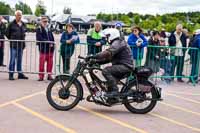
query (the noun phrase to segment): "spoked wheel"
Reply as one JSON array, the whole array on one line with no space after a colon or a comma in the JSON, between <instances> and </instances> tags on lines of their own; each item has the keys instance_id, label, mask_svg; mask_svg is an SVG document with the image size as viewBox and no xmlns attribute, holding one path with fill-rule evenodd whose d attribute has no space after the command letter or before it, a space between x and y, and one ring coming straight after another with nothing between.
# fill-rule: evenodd
<instances>
[{"instance_id":1,"label":"spoked wheel","mask_svg":"<svg viewBox=\"0 0 200 133\"><path fill-rule=\"evenodd\" d=\"M62 84L62 82L65 87L68 82L70 77L66 75L63 76L61 76L54 79L49 85L46 92L47 99L50 105L56 109L59 110L66 111L71 109L77 105L82 98L83 96L83 91L81 86L79 82L75 81L72 84L69 89L67 89L63 88Z\"/></svg>"},{"instance_id":2,"label":"spoked wheel","mask_svg":"<svg viewBox=\"0 0 200 133\"><path fill-rule=\"evenodd\" d=\"M139 81L139 83L141 86L139 87L139 91L137 90L136 89L136 82L134 82L130 83L126 90L127 91L131 91L135 93L135 96L133 97L126 97L126 102L124 104L125 106L130 112L140 114L144 114L150 112L155 106L157 102L156 100L144 100L147 99L156 99L157 97L156 88L148 81ZM145 83L145 86L149 86L150 87L150 91L143 91L143 88L141 88ZM132 102L129 102L130 101Z\"/></svg>"}]
</instances>

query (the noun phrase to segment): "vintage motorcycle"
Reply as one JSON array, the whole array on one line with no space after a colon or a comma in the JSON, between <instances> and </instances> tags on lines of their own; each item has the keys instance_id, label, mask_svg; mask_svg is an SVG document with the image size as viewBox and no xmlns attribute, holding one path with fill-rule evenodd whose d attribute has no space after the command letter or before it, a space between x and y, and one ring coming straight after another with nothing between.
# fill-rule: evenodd
<instances>
[{"instance_id":1,"label":"vintage motorcycle","mask_svg":"<svg viewBox=\"0 0 200 133\"><path fill-rule=\"evenodd\" d=\"M130 112L140 114L144 114L150 112L155 106L157 102L161 100L161 88L157 87L152 83L148 79L153 72L150 68L144 67L139 67L135 69L129 74L125 75L124 78L118 81L118 86L120 89L120 95L111 98L104 95L108 90L106 81L101 73L102 69L100 68L98 64L94 64L87 60L83 57L79 56L79 60L75 69L71 75L64 74L56 76L56 78L50 82L46 91L47 100L51 106L58 110L66 111L71 109L75 107L79 102L84 99L84 95L83 88L88 88L88 95L86 99L88 102L92 102L99 105L103 105L109 107L116 105L124 105ZM83 79L78 78L81 76ZM85 84L82 82L85 81Z\"/></svg>"}]
</instances>

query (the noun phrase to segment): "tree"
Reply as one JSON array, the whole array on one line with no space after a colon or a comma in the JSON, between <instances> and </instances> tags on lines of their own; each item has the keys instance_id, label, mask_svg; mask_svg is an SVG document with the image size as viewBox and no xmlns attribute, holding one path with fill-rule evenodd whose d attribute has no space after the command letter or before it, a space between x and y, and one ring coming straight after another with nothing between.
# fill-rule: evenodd
<instances>
[{"instance_id":1,"label":"tree","mask_svg":"<svg viewBox=\"0 0 200 133\"><path fill-rule=\"evenodd\" d=\"M65 14L72 14L72 12L71 8L64 7L63 12Z\"/></svg>"},{"instance_id":2,"label":"tree","mask_svg":"<svg viewBox=\"0 0 200 133\"><path fill-rule=\"evenodd\" d=\"M36 6L35 15L38 16L45 15L46 13L46 7L44 6L44 2L42 0L38 0L38 2Z\"/></svg>"},{"instance_id":3,"label":"tree","mask_svg":"<svg viewBox=\"0 0 200 133\"><path fill-rule=\"evenodd\" d=\"M145 30L152 29L152 30L155 29L160 30L163 28L167 29L165 30L169 32L170 32L175 30L176 26L178 23L182 23L185 28L187 28L190 33L191 33L195 30L200 28L200 12L196 12L180 13L179 12L167 14L159 15L158 14L154 15L148 15L150 14L143 15L136 13L129 12L128 14L120 14L122 13L116 14L109 14L101 13L97 14L97 19L100 19L104 21L116 20L124 22L127 25L134 23L137 25L138 25Z\"/></svg>"},{"instance_id":4,"label":"tree","mask_svg":"<svg viewBox=\"0 0 200 133\"><path fill-rule=\"evenodd\" d=\"M121 21L122 21L127 25L131 25L131 21L129 17L127 15L123 15L121 19Z\"/></svg>"},{"instance_id":5,"label":"tree","mask_svg":"<svg viewBox=\"0 0 200 133\"><path fill-rule=\"evenodd\" d=\"M138 15L137 14L134 18L134 22L137 26L140 22L140 16Z\"/></svg>"},{"instance_id":6,"label":"tree","mask_svg":"<svg viewBox=\"0 0 200 133\"><path fill-rule=\"evenodd\" d=\"M101 12L98 14L97 13L96 19L102 19L103 15Z\"/></svg>"},{"instance_id":7,"label":"tree","mask_svg":"<svg viewBox=\"0 0 200 133\"><path fill-rule=\"evenodd\" d=\"M171 23L167 23L165 27L166 29L166 31L171 32L175 30L177 23L173 22Z\"/></svg>"},{"instance_id":8,"label":"tree","mask_svg":"<svg viewBox=\"0 0 200 133\"><path fill-rule=\"evenodd\" d=\"M165 15L161 16L161 19L162 23L166 24L167 22L167 17L168 16Z\"/></svg>"},{"instance_id":9,"label":"tree","mask_svg":"<svg viewBox=\"0 0 200 133\"><path fill-rule=\"evenodd\" d=\"M11 7L7 4L4 3L6 2L1 2L0 0L0 14L3 15L13 15L14 13L13 9L11 9Z\"/></svg>"},{"instance_id":10,"label":"tree","mask_svg":"<svg viewBox=\"0 0 200 133\"><path fill-rule=\"evenodd\" d=\"M16 10L20 10L24 13L22 14L32 14L32 11L29 5L27 5L27 4L20 1L18 2L20 3L16 3L15 8Z\"/></svg>"},{"instance_id":11,"label":"tree","mask_svg":"<svg viewBox=\"0 0 200 133\"><path fill-rule=\"evenodd\" d=\"M135 15L131 12L130 12L126 15L131 18Z\"/></svg>"}]
</instances>

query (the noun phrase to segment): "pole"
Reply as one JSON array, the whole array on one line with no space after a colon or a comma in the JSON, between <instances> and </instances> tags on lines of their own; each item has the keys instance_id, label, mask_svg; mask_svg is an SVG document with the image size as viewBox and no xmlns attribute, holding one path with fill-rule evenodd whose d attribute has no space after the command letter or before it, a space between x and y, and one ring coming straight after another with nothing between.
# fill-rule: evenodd
<instances>
[{"instance_id":1,"label":"pole","mask_svg":"<svg viewBox=\"0 0 200 133\"><path fill-rule=\"evenodd\" d=\"M24 6L26 3L26 1L24 0L23 7L23 14L25 14L24 11Z\"/></svg>"},{"instance_id":2,"label":"pole","mask_svg":"<svg viewBox=\"0 0 200 133\"><path fill-rule=\"evenodd\" d=\"M54 0L52 0L52 5L51 12L53 16L53 10Z\"/></svg>"}]
</instances>

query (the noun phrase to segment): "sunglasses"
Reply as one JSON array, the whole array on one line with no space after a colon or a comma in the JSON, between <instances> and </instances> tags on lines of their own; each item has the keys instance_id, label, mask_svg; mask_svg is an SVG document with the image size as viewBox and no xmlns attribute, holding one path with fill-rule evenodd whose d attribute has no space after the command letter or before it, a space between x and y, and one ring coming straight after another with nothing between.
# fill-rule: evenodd
<instances>
[{"instance_id":1,"label":"sunglasses","mask_svg":"<svg viewBox=\"0 0 200 133\"><path fill-rule=\"evenodd\" d=\"M49 21L43 21L43 23L47 23Z\"/></svg>"}]
</instances>

